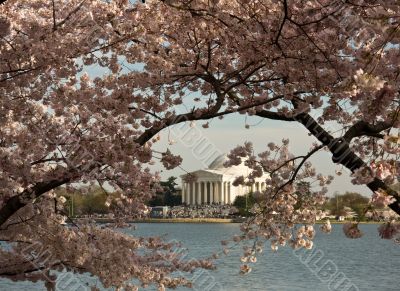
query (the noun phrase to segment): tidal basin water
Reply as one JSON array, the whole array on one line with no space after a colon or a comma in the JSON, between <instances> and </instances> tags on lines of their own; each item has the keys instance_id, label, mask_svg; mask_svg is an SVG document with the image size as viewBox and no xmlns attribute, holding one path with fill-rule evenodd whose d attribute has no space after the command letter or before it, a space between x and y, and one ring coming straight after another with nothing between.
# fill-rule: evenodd
<instances>
[{"instance_id":1,"label":"tidal basin water","mask_svg":"<svg viewBox=\"0 0 400 291\"><path fill-rule=\"evenodd\" d=\"M347 290L351 291L364 290L384 291L388 290L400 290L400 283L398 279L400 272L400 246L390 241L380 239L377 232L377 225L361 225L360 229L365 233L361 239L353 240L345 238L340 225L334 225L332 234L327 235L317 231L313 251L294 251L287 247L281 248L276 252L272 252L268 245L263 253L259 254L257 263L252 264L252 272L246 275L239 275L241 249L237 248L227 255L217 260L217 270L196 272L188 276L194 280L194 289L180 288L176 290L215 291L236 291L259 290L289 291L296 290ZM201 258L222 250L220 241L240 232L238 224L203 224L181 223L142 223L137 225L137 230L126 230L126 232L144 236L165 235L167 239L180 240L189 251L188 259ZM0 278L0 290L44 290L44 285L26 282L20 283L14 283ZM83 282L78 289L71 289L73 285L57 284L57 290L91 290L84 287L85 276L78 278L78 282ZM145 290L154 290L153 287Z\"/></svg>"}]
</instances>

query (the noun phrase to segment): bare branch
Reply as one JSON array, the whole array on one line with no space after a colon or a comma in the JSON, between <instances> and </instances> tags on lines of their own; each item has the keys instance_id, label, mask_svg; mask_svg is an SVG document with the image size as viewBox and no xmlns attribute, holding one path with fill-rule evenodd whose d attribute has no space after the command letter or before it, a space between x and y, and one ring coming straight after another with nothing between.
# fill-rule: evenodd
<instances>
[{"instance_id":1,"label":"bare branch","mask_svg":"<svg viewBox=\"0 0 400 291\"><path fill-rule=\"evenodd\" d=\"M378 122L374 125L370 124L365 121L359 121L349 128L343 137L345 141L349 143L351 142L353 138L364 136L368 136L380 138L384 138L381 132L392 127L393 123L382 122Z\"/></svg>"}]
</instances>

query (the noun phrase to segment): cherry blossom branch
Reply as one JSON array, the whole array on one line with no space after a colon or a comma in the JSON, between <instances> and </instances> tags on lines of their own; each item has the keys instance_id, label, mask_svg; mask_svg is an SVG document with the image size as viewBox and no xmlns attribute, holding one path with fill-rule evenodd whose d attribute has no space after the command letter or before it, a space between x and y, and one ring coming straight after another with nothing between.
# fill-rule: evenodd
<instances>
[{"instance_id":1,"label":"cherry blossom branch","mask_svg":"<svg viewBox=\"0 0 400 291\"><path fill-rule=\"evenodd\" d=\"M279 39L281 35L283 29L286 21L287 20L289 19L288 14L288 8L287 1L285 0L281 2L283 2L283 6L284 16L282 21L278 30L278 32L275 38L275 41L274 41L281 50L281 48L279 43Z\"/></svg>"},{"instance_id":2,"label":"cherry blossom branch","mask_svg":"<svg viewBox=\"0 0 400 291\"><path fill-rule=\"evenodd\" d=\"M6 228L0 228L0 232L1 231L7 230L10 226L17 225L22 223L26 223L35 218L36 215L34 215L26 219L22 219L21 217L17 217L19 218L19 221L9 223L4 227Z\"/></svg>"},{"instance_id":3,"label":"cherry blossom branch","mask_svg":"<svg viewBox=\"0 0 400 291\"><path fill-rule=\"evenodd\" d=\"M150 115L154 117L159 120L162 120L162 118L156 114L144 109L135 107L133 106L128 107L129 110L138 110Z\"/></svg>"},{"instance_id":4,"label":"cherry blossom branch","mask_svg":"<svg viewBox=\"0 0 400 291\"><path fill-rule=\"evenodd\" d=\"M290 180L294 181L300 169L304 164L313 154L317 152L324 147L326 146L324 145L320 145L316 147L307 154L305 155L295 157L288 160L283 163L275 169L269 173L271 175L289 163L294 161L298 159L302 159L302 160L294 172L291 179Z\"/></svg>"},{"instance_id":5,"label":"cherry blossom branch","mask_svg":"<svg viewBox=\"0 0 400 291\"><path fill-rule=\"evenodd\" d=\"M331 135L323 128L307 113L301 113L296 118L303 126L323 144L327 146L332 154L332 159L334 163L338 163L344 166L353 172L368 166L350 147L347 141L343 138L335 138ZM388 186L381 180L375 177L373 181L367 184L367 187L374 192L376 191L383 190L389 195L394 197L397 201L388 206L400 216L400 197L399 193Z\"/></svg>"},{"instance_id":6,"label":"cherry blossom branch","mask_svg":"<svg viewBox=\"0 0 400 291\"><path fill-rule=\"evenodd\" d=\"M263 108L263 110L259 110L254 114L260 117L263 117L268 119L286 121L293 121L297 120L293 117L283 115L276 112L264 110ZM233 92L232 91L227 93L231 100L235 102L240 106L241 106L241 102L239 97ZM272 101L281 99L285 96L281 95L279 95L268 99ZM249 108L255 107L255 105L254 104L253 106ZM300 92L297 94L301 94ZM239 111L241 110L236 110Z\"/></svg>"},{"instance_id":7,"label":"cherry blossom branch","mask_svg":"<svg viewBox=\"0 0 400 291\"><path fill-rule=\"evenodd\" d=\"M76 13L81 9L83 5L86 1L87 0L83 0L61 21L57 24L57 27L61 27L62 26Z\"/></svg>"},{"instance_id":8,"label":"cherry blossom branch","mask_svg":"<svg viewBox=\"0 0 400 291\"><path fill-rule=\"evenodd\" d=\"M86 269L75 266L70 265L65 261L52 263L51 266L47 265L40 265L42 258L34 258L32 259L21 262L17 265L7 265L1 266L0 271L0 277L6 277L11 278L23 274L30 274L39 271L47 270L49 267L53 268L59 266L67 266L79 270L83 271ZM46 280L46 276L42 276L45 278Z\"/></svg>"},{"instance_id":9,"label":"cherry blossom branch","mask_svg":"<svg viewBox=\"0 0 400 291\"><path fill-rule=\"evenodd\" d=\"M296 118L287 116L271 111L264 110L260 111L256 111L258 112L254 115L261 117L274 120L287 121L295 121L295 119Z\"/></svg>"},{"instance_id":10,"label":"cherry blossom branch","mask_svg":"<svg viewBox=\"0 0 400 291\"><path fill-rule=\"evenodd\" d=\"M54 0L52 0L52 9L53 25L53 30L54 32L57 28L56 17L55 7L55 3Z\"/></svg>"},{"instance_id":11,"label":"cherry blossom branch","mask_svg":"<svg viewBox=\"0 0 400 291\"><path fill-rule=\"evenodd\" d=\"M344 134L343 138L346 142L350 143L353 138L364 136L370 136L374 137L383 138L383 136L381 132L390 128L393 126L393 121L392 123L384 122L380 121L375 124L369 124L368 122L364 121L359 121L349 128L345 134Z\"/></svg>"},{"instance_id":12,"label":"cherry blossom branch","mask_svg":"<svg viewBox=\"0 0 400 291\"><path fill-rule=\"evenodd\" d=\"M264 105L278 99L282 98L282 96L277 96L262 101L256 102L233 109L227 110L220 112L216 112L222 105L224 101L221 101L215 105L212 109L205 112L197 116L194 112L191 112L171 117L163 120L163 126L159 127L153 127L148 129L138 138L137 138L136 142L141 145L149 140L160 131L164 128L184 122L189 121L200 120L204 120L237 112L252 108L258 106ZM275 116L274 112L268 112L268 115ZM280 114L276 114L278 116Z\"/></svg>"},{"instance_id":13,"label":"cherry blossom branch","mask_svg":"<svg viewBox=\"0 0 400 291\"><path fill-rule=\"evenodd\" d=\"M136 143L142 146L160 131L165 128L179 123L194 120L204 120L244 110L272 102L283 97L284 96L277 96L262 101L244 105L234 109L218 112L222 105L224 100L220 95L218 102L209 110L197 116L194 112L191 112L168 118L162 121L162 126L158 127L153 127L148 129L136 139ZM30 189L25 190L24 192L18 195L11 197L4 206L0 210L0 225L6 222L8 218L21 208L25 206L27 202L21 202L21 200L32 199L36 198L45 193L57 187L70 182L80 177L79 173L75 171L74 176L67 172L64 177L58 180L52 180L49 182L42 182L37 184ZM261 115L271 118L281 118L278 113L263 111Z\"/></svg>"},{"instance_id":14,"label":"cherry blossom branch","mask_svg":"<svg viewBox=\"0 0 400 291\"><path fill-rule=\"evenodd\" d=\"M43 158L30 163L32 166L35 165L42 163L51 162L55 162L66 161L66 158L64 157L62 158L49 158L47 159Z\"/></svg>"},{"instance_id":15,"label":"cherry blossom branch","mask_svg":"<svg viewBox=\"0 0 400 291\"><path fill-rule=\"evenodd\" d=\"M292 184L295 181L298 174L300 170L304 164L310 157L321 149L325 147L325 145L321 144L310 151L307 155L303 156L301 161L294 171L290 179L283 184L278 188L273 196L274 197L277 193L283 189L288 185Z\"/></svg>"},{"instance_id":16,"label":"cherry blossom branch","mask_svg":"<svg viewBox=\"0 0 400 291\"><path fill-rule=\"evenodd\" d=\"M26 205L30 201L55 188L71 181L78 176L77 172L75 175L67 175L60 179L55 179L50 181L37 183L30 188L25 189L22 193L11 197L0 210L0 226L2 226L8 219L10 217L20 209Z\"/></svg>"}]
</instances>

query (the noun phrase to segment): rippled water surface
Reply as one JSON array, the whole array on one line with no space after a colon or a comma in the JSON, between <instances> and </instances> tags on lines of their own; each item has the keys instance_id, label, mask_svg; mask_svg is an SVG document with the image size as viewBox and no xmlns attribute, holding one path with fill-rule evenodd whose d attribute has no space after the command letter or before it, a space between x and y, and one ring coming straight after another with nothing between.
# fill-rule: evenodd
<instances>
[{"instance_id":1,"label":"rippled water surface","mask_svg":"<svg viewBox=\"0 0 400 291\"><path fill-rule=\"evenodd\" d=\"M189 275L194 279L195 285L193 290L228 291L263 290L322 290L347 290L351 291L362 290L395 290L400 291L400 282L398 278L400 271L400 247L392 242L380 239L377 234L377 225L361 225L361 229L365 234L363 238L356 240L346 239L341 230L341 225L334 225L332 234L326 235L318 232L314 242L314 249L307 252L295 252L289 248L281 248L275 254L268 249L259 255L257 263L253 267L252 272L245 276L239 275L240 257L241 249L233 250L229 255L217 261L217 270L208 272L199 272ZM215 252L221 252L220 241L240 232L238 224L212 224L156 223L146 224L139 224L136 231L127 231L144 236L166 234L168 239L176 239L182 242L189 250L188 258L206 257ZM43 284L21 283L14 283L0 279L0 290L44 290ZM181 287L178 291L189 290Z\"/></svg>"}]
</instances>

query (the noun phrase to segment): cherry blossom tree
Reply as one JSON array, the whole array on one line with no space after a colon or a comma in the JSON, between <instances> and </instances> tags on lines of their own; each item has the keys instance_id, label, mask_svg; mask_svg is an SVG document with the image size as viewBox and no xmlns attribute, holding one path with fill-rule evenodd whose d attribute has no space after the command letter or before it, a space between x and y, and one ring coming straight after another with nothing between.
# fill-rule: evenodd
<instances>
[{"instance_id":1,"label":"cherry blossom tree","mask_svg":"<svg viewBox=\"0 0 400 291\"><path fill-rule=\"evenodd\" d=\"M160 140L159 132L168 127L193 120L205 120L203 127L208 128L207 120L235 113L302 124L306 133L315 136L315 145L303 156L293 156L289 150L289 140L283 140L282 145L268 144L266 151L256 155L250 142L231 151L227 165L245 162L253 171L248 177L238 177L236 184L251 183L253 178L269 172L268 189L256 196L255 217L242 226L243 234L232 239L236 243L246 239L255 242L245 250L241 272L252 270L247 263L255 261L255 253L262 250L263 240L269 240L273 250L287 243L294 247L312 248L313 226L332 177L318 174L308 160L316 151L325 150L332 154L332 162L352 171L353 183L366 185L371 191L371 206L383 203L400 215L400 195L389 186L399 177L399 106L398 83L399 27L400 5L395 0L313 1L275 0L173 0L140 2L85 0L39 0L29 1L7 0L0 5L0 159L0 239L9 243L10 248L1 249L0 276L18 280L45 280L50 289L55 275L49 271L66 269L75 272L88 272L99 277L104 286L138 288L126 282L133 278L143 285L155 284L161 289L190 283L182 276L173 276L172 272L189 272L197 268L213 268L209 260L183 261L177 252L169 251L175 246L158 238L135 238L86 222L71 222L73 227L66 227L61 223L68 219L61 209L65 199L54 195L53 190L60 186L74 187L80 184L110 185L123 194L115 200L113 211L118 218L140 214L144 209L143 202L157 192L159 177L147 168L158 159L168 170L180 165L182 159L170 149L159 155L151 147ZM379 229L382 238L398 238L398 229L392 222ZM51 261L29 256L31 249L40 254L40 247L51 251ZM355 223L344 227L345 234L355 239L362 235ZM318 181L312 192L301 188L299 181ZM328 222L322 229L328 233L332 228ZM103 74L97 75L87 73L94 68Z\"/></svg>"}]
</instances>

